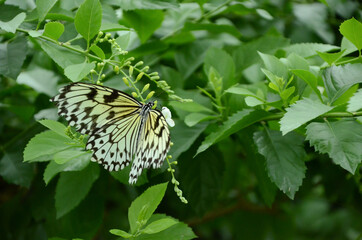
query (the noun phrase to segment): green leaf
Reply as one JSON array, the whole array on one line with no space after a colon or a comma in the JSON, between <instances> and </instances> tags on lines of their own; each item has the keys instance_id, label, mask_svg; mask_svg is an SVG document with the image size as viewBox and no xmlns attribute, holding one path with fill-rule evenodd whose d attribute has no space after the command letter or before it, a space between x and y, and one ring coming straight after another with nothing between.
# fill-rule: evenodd
<instances>
[{"instance_id":1,"label":"green leaf","mask_svg":"<svg viewBox=\"0 0 362 240\"><path fill-rule=\"evenodd\" d=\"M58 219L63 216L77 206L85 197L88 193L92 186L94 182L99 176L99 166L96 164L91 164L81 171L77 172L65 172L61 173L59 180L56 187L55 198L56 215Z\"/></svg>"},{"instance_id":2,"label":"green leaf","mask_svg":"<svg viewBox=\"0 0 362 240\"><path fill-rule=\"evenodd\" d=\"M83 154L78 156L78 158L74 160L70 161L67 162L63 164L59 164L54 161L51 161L47 166L44 172L43 177L45 183L48 184L53 177L57 174L61 172L76 171L80 171L84 169L90 162L91 157L92 153L88 152L83 152Z\"/></svg>"},{"instance_id":3,"label":"green leaf","mask_svg":"<svg viewBox=\"0 0 362 240\"><path fill-rule=\"evenodd\" d=\"M323 73L323 79L326 91L331 104L335 101L345 92L353 85L362 82L362 63L358 63L356 64L348 64L341 66L333 66L326 69Z\"/></svg>"},{"instance_id":4,"label":"green leaf","mask_svg":"<svg viewBox=\"0 0 362 240\"><path fill-rule=\"evenodd\" d=\"M121 9L126 10L145 9L176 9L180 6L176 0L140 0L136 1L130 0L123 0L117 2Z\"/></svg>"},{"instance_id":5,"label":"green leaf","mask_svg":"<svg viewBox=\"0 0 362 240\"><path fill-rule=\"evenodd\" d=\"M54 120L45 119L43 120L39 120L38 122L49 129L54 131L56 133L64 137L68 138L68 137L65 133L67 128L66 126L59 122Z\"/></svg>"},{"instance_id":6,"label":"green leaf","mask_svg":"<svg viewBox=\"0 0 362 240\"><path fill-rule=\"evenodd\" d=\"M306 70L298 69L294 69L296 70L291 70L293 73L307 83L317 95L318 96L321 101L322 99L321 94L318 88L317 89L318 80L312 72Z\"/></svg>"},{"instance_id":7,"label":"green leaf","mask_svg":"<svg viewBox=\"0 0 362 240\"><path fill-rule=\"evenodd\" d=\"M59 79L59 76L57 75L52 71L37 67L35 68L30 69L32 70L25 71L20 74L17 79L17 83L26 85L32 88L37 91L37 92L46 94L49 96L53 96L58 93L57 88L57 83Z\"/></svg>"},{"instance_id":8,"label":"green leaf","mask_svg":"<svg viewBox=\"0 0 362 240\"><path fill-rule=\"evenodd\" d=\"M101 26L100 31L105 32L123 31L128 30L126 31L131 31L130 28L124 26L117 23L107 22L108 21L103 21Z\"/></svg>"},{"instance_id":9,"label":"green leaf","mask_svg":"<svg viewBox=\"0 0 362 240\"><path fill-rule=\"evenodd\" d=\"M95 68L95 64L94 62L90 63L84 62L83 63L74 65L70 65L64 69L64 73L71 81L76 82L80 81L81 80L87 76L90 72L91 70Z\"/></svg>"},{"instance_id":10,"label":"green leaf","mask_svg":"<svg viewBox=\"0 0 362 240\"><path fill-rule=\"evenodd\" d=\"M347 110L351 112L357 111L361 109L362 109L362 89L359 89L350 99L348 103Z\"/></svg>"},{"instance_id":11,"label":"green leaf","mask_svg":"<svg viewBox=\"0 0 362 240\"><path fill-rule=\"evenodd\" d=\"M340 33L356 46L359 51L362 49L362 23L353 18L350 19L345 21L341 24L339 29Z\"/></svg>"},{"instance_id":12,"label":"green leaf","mask_svg":"<svg viewBox=\"0 0 362 240\"><path fill-rule=\"evenodd\" d=\"M281 125L280 129L284 135L291 131L292 131L304 124L318 117L323 114L324 114L333 109L333 107L329 106L323 104L318 101L314 101L308 98L303 99L298 101L285 110L286 112L280 121L280 125Z\"/></svg>"},{"instance_id":13,"label":"green leaf","mask_svg":"<svg viewBox=\"0 0 362 240\"><path fill-rule=\"evenodd\" d=\"M144 43L151 37L155 30L159 28L160 27L164 17L164 15L163 11L159 10L135 10L133 11L127 11L123 12L123 16L129 23L135 30L137 33L142 43Z\"/></svg>"},{"instance_id":14,"label":"green leaf","mask_svg":"<svg viewBox=\"0 0 362 240\"><path fill-rule=\"evenodd\" d=\"M315 150L321 153L327 153L334 162L353 174L355 173L357 166L362 162L362 125L355 121L346 121L340 120L336 122L312 123L307 126L306 139L310 141L310 145L314 146Z\"/></svg>"},{"instance_id":15,"label":"green leaf","mask_svg":"<svg viewBox=\"0 0 362 240\"><path fill-rule=\"evenodd\" d=\"M206 114L200 113L194 112L196 113L192 113L186 116L184 122L185 120L185 124L190 127L194 126L199 123L205 121L217 118L217 116Z\"/></svg>"},{"instance_id":16,"label":"green leaf","mask_svg":"<svg viewBox=\"0 0 362 240\"><path fill-rule=\"evenodd\" d=\"M307 58L317 55L317 51L322 52L327 52L332 51L339 50L339 47L334 45L317 43L296 43L298 44L293 44L284 48L287 54L288 55L292 53L294 53L302 57Z\"/></svg>"},{"instance_id":17,"label":"green leaf","mask_svg":"<svg viewBox=\"0 0 362 240\"><path fill-rule=\"evenodd\" d=\"M7 22L0 21L0 28L7 32L15 33L16 31L16 30L25 19L26 18L26 14L22 12L23 13L20 13L11 20Z\"/></svg>"},{"instance_id":18,"label":"green leaf","mask_svg":"<svg viewBox=\"0 0 362 240\"><path fill-rule=\"evenodd\" d=\"M149 224L143 229L142 230L143 233L152 234L160 232L178 223L179 222L172 218L164 218L155 221Z\"/></svg>"},{"instance_id":19,"label":"green leaf","mask_svg":"<svg viewBox=\"0 0 362 240\"><path fill-rule=\"evenodd\" d=\"M245 101L246 105L252 107L260 105L265 104L265 102L260 100L259 99L254 97L249 96L245 98Z\"/></svg>"},{"instance_id":20,"label":"green leaf","mask_svg":"<svg viewBox=\"0 0 362 240\"><path fill-rule=\"evenodd\" d=\"M298 4L294 3L293 6L293 12L296 17L303 25L303 27L309 28L311 30L320 37L327 43L333 43L335 38L333 33L327 20L328 16L328 9L325 5L318 3L302 4Z\"/></svg>"},{"instance_id":21,"label":"green leaf","mask_svg":"<svg viewBox=\"0 0 362 240\"><path fill-rule=\"evenodd\" d=\"M0 174L3 178L5 180L10 183L29 188L35 172L34 170L34 166L32 164L24 163L22 160L22 156L20 152L16 153L5 153L1 159L0 162Z\"/></svg>"},{"instance_id":22,"label":"green leaf","mask_svg":"<svg viewBox=\"0 0 362 240\"><path fill-rule=\"evenodd\" d=\"M82 148L72 148L56 153L53 157L54 161L58 164L63 164L69 161L74 160L85 154L85 153Z\"/></svg>"},{"instance_id":23,"label":"green leaf","mask_svg":"<svg viewBox=\"0 0 362 240\"><path fill-rule=\"evenodd\" d=\"M286 80L288 79L288 70L286 66L277 58L274 56L266 54L264 54L260 52L258 52L263 61L266 68L268 70L273 73L273 74Z\"/></svg>"},{"instance_id":24,"label":"green leaf","mask_svg":"<svg viewBox=\"0 0 362 240\"><path fill-rule=\"evenodd\" d=\"M180 109L189 112L203 112L213 114L215 113L210 109L196 102L178 102L174 101L176 102L171 102L170 105L174 108Z\"/></svg>"},{"instance_id":25,"label":"green leaf","mask_svg":"<svg viewBox=\"0 0 362 240\"><path fill-rule=\"evenodd\" d=\"M131 231L133 234L137 229L137 221L140 213L142 209L145 209L144 216L142 220L146 222L151 216L161 201L164 195L167 188L167 183L165 183L161 184L155 185L149 188L132 202L128 212L128 217L130 225ZM143 207L146 206L148 205L147 210Z\"/></svg>"},{"instance_id":26,"label":"green leaf","mask_svg":"<svg viewBox=\"0 0 362 240\"><path fill-rule=\"evenodd\" d=\"M84 56L80 54L73 51L68 50L55 44L43 41L38 41L41 47L48 55L53 60L62 68L64 69L68 66L82 63L86 60Z\"/></svg>"},{"instance_id":27,"label":"green leaf","mask_svg":"<svg viewBox=\"0 0 362 240\"><path fill-rule=\"evenodd\" d=\"M127 49L127 48L129 44L131 33L130 31L124 34L118 33L119 34L119 38L118 36L115 41L116 41L116 42L123 50Z\"/></svg>"},{"instance_id":28,"label":"green leaf","mask_svg":"<svg viewBox=\"0 0 362 240\"><path fill-rule=\"evenodd\" d=\"M302 184L302 181L305 176L306 167L303 160L306 155L303 145L304 139L300 136L292 133L282 136L281 132L267 129L264 131L254 132L254 141L258 148L258 152L266 158L266 166L269 177L275 183L279 189L285 193L289 198L293 199L296 192Z\"/></svg>"},{"instance_id":29,"label":"green leaf","mask_svg":"<svg viewBox=\"0 0 362 240\"><path fill-rule=\"evenodd\" d=\"M45 18L48 13L58 0L36 0L37 11L38 15L39 23L41 23Z\"/></svg>"},{"instance_id":30,"label":"green leaf","mask_svg":"<svg viewBox=\"0 0 362 240\"><path fill-rule=\"evenodd\" d=\"M46 131L38 134L30 140L26 147L24 151L24 161L34 162L41 161L47 161L51 159L55 153L62 151L71 147L66 142L72 142L70 138L62 136L52 131Z\"/></svg>"},{"instance_id":31,"label":"green leaf","mask_svg":"<svg viewBox=\"0 0 362 240\"><path fill-rule=\"evenodd\" d=\"M234 51L233 56L235 67L238 71L244 70L245 69L256 63L260 63L261 61L257 51L269 54L273 54L279 49L285 47L289 45L289 40L285 38L278 36L274 36L266 35L256 40L242 44Z\"/></svg>"},{"instance_id":32,"label":"green leaf","mask_svg":"<svg viewBox=\"0 0 362 240\"><path fill-rule=\"evenodd\" d=\"M186 22L183 29L181 30L186 31L191 31L206 30L212 33L228 33L238 38L242 37L241 36L241 34L239 31L235 26L231 25L222 24L208 23L187 22Z\"/></svg>"},{"instance_id":33,"label":"green leaf","mask_svg":"<svg viewBox=\"0 0 362 240\"><path fill-rule=\"evenodd\" d=\"M90 50L94 53L99 57L102 59L105 59L105 55L102 49L96 45L92 45L90 48Z\"/></svg>"},{"instance_id":34,"label":"green leaf","mask_svg":"<svg viewBox=\"0 0 362 240\"><path fill-rule=\"evenodd\" d=\"M262 17L267 20L272 20L273 18L273 16L267 11L263 9L256 9L256 13Z\"/></svg>"},{"instance_id":35,"label":"green leaf","mask_svg":"<svg viewBox=\"0 0 362 240\"><path fill-rule=\"evenodd\" d=\"M122 237L128 239L126 238L131 238L133 235L126 232L122 230L118 229L111 229L109 232L114 235Z\"/></svg>"},{"instance_id":36,"label":"green leaf","mask_svg":"<svg viewBox=\"0 0 362 240\"><path fill-rule=\"evenodd\" d=\"M195 239L197 236L193 233L192 229L182 222L179 222L174 225L160 232L153 234L142 234L135 238L137 240L150 240L155 239L159 240L180 239L184 240ZM149 221L151 223L160 219L167 218L165 217L170 218L164 214L153 214ZM176 218L175 221L177 221Z\"/></svg>"},{"instance_id":37,"label":"green leaf","mask_svg":"<svg viewBox=\"0 0 362 240\"><path fill-rule=\"evenodd\" d=\"M85 0L79 8L76 14L74 21L75 26L79 34L80 34L85 38L88 43L95 35L97 35L100 29L102 21L102 7L99 1L100 0Z\"/></svg>"},{"instance_id":38,"label":"green leaf","mask_svg":"<svg viewBox=\"0 0 362 240\"><path fill-rule=\"evenodd\" d=\"M63 33L64 31L64 25L58 22L48 22L45 26L43 36L45 36L55 40L58 40Z\"/></svg>"},{"instance_id":39,"label":"green leaf","mask_svg":"<svg viewBox=\"0 0 362 240\"><path fill-rule=\"evenodd\" d=\"M10 78L15 79L17 78L21 70L21 68L25 59L27 50L27 42L25 38L23 37L17 37L16 39L8 43L6 43L0 44L0 74Z\"/></svg>"},{"instance_id":40,"label":"green leaf","mask_svg":"<svg viewBox=\"0 0 362 240\"><path fill-rule=\"evenodd\" d=\"M175 54L175 62L177 67L179 71L182 75L183 79L187 79L203 62L207 51L210 46L211 46L212 42L208 40L201 40L188 44L187 44L180 48Z\"/></svg>"},{"instance_id":41,"label":"green leaf","mask_svg":"<svg viewBox=\"0 0 362 240\"><path fill-rule=\"evenodd\" d=\"M288 68L291 69L300 69L309 70L309 65L308 61L304 58L300 56L295 53L290 53L287 58L288 62Z\"/></svg>"},{"instance_id":42,"label":"green leaf","mask_svg":"<svg viewBox=\"0 0 362 240\"><path fill-rule=\"evenodd\" d=\"M345 48L344 50L336 53L325 53L317 51L318 55L326 62L330 65L331 65L341 58L342 57L344 52L345 52Z\"/></svg>"},{"instance_id":43,"label":"green leaf","mask_svg":"<svg viewBox=\"0 0 362 240\"><path fill-rule=\"evenodd\" d=\"M216 70L216 71L222 78L221 88L223 84L226 89L236 83L236 81L234 77L235 68L234 63L232 58L229 54L222 50L217 48L211 47L206 53L206 55L204 61L204 70L207 76L210 76L212 69Z\"/></svg>"},{"instance_id":44,"label":"green leaf","mask_svg":"<svg viewBox=\"0 0 362 240\"><path fill-rule=\"evenodd\" d=\"M244 109L244 110L237 112L231 116L217 129L205 138L200 147L199 147L195 156L209 148L212 145L218 142L236 132L252 124L261 120L266 117L272 114L267 112L261 111L254 111L250 109Z\"/></svg>"}]
</instances>

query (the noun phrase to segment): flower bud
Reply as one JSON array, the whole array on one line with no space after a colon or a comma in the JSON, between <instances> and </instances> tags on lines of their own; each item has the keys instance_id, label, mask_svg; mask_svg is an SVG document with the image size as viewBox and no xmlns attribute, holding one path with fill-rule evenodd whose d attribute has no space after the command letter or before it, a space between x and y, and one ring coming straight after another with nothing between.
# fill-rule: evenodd
<instances>
[{"instance_id":1,"label":"flower bud","mask_svg":"<svg viewBox=\"0 0 362 240\"><path fill-rule=\"evenodd\" d=\"M129 87L130 86L127 78L125 77L122 78L122 79L127 86Z\"/></svg>"},{"instance_id":2,"label":"flower bud","mask_svg":"<svg viewBox=\"0 0 362 240\"><path fill-rule=\"evenodd\" d=\"M132 76L134 68L132 67L134 66L130 66L129 69L129 76Z\"/></svg>"},{"instance_id":3,"label":"flower bud","mask_svg":"<svg viewBox=\"0 0 362 240\"><path fill-rule=\"evenodd\" d=\"M132 92L132 96L135 98L139 97L138 96L136 92Z\"/></svg>"},{"instance_id":4,"label":"flower bud","mask_svg":"<svg viewBox=\"0 0 362 240\"><path fill-rule=\"evenodd\" d=\"M143 77L144 73L145 72L141 72L141 74L140 72L136 78L135 82L137 82Z\"/></svg>"},{"instance_id":5,"label":"flower bud","mask_svg":"<svg viewBox=\"0 0 362 240\"><path fill-rule=\"evenodd\" d=\"M149 89L150 85L151 84L146 84L143 88L141 92L142 93L143 93Z\"/></svg>"},{"instance_id":6,"label":"flower bud","mask_svg":"<svg viewBox=\"0 0 362 240\"><path fill-rule=\"evenodd\" d=\"M155 91L152 91L147 95L146 100L150 99L153 95L154 95Z\"/></svg>"}]
</instances>

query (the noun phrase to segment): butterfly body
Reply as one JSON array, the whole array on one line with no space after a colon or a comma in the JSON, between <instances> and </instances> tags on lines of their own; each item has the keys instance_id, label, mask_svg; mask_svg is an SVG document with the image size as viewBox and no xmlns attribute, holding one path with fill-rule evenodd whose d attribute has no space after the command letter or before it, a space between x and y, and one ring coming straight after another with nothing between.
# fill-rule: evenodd
<instances>
[{"instance_id":1,"label":"butterfly body","mask_svg":"<svg viewBox=\"0 0 362 240\"><path fill-rule=\"evenodd\" d=\"M74 83L60 89L60 94L51 99L58 105L58 113L68 121L70 126L75 126L80 133L90 135L86 145L86 150L93 150L92 160L102 164L108 171L115 171L123 169L133 161L130 173L129 183L135 183L144 168L160 168L165 158L170 146L170 136L168 127L164 116L160 111L152 108L155 103L151 102L144 104L127 94L118 90L98 85L82 83Z\"/></svg>"}]
</instances>

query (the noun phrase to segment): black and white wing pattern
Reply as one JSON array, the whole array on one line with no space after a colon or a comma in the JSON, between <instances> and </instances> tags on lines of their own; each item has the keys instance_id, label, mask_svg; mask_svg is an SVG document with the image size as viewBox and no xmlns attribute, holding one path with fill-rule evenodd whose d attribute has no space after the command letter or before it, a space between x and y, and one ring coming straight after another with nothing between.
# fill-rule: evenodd
<instances>
[{"instance_id":1,"label":"black and white wing pattern","mask_svg":"<svg viewBox=\"0 0 362 240\"><path fill-rule=\"evenodd\" d=\"M59 94L50 100L58 105L58 113L66 119L71 126L75 126L80 133L90 135L86 147L87 150L93 150L92 160L102 164L104 168L110 171L115 171L120 170L127 166L133 159L129 182L133 184L137 181L138 176L142 173L142 169L152 166L153 168L160 167L165 159L170 146L170 133L165 119L160 111L151 109L154 104L151 102L145 105L141 103L129 95L121 91L106 87L92 84L80 83L74 83L61 88Z\"/></svg>"}]
</instances>

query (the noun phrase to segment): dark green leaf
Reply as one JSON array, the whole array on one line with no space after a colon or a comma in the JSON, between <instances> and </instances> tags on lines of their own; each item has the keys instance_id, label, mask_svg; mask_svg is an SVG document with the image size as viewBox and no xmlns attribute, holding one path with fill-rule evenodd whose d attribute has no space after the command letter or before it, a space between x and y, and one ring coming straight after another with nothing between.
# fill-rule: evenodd
<instances>
[{"instance_id":1,"label":"dark green leaf","mask_svg":"<svg viewBox=\"0 0 362 240\"><path fill-rule=\"evenodd\" d=\"M241 37L241 33L235 27L231 25L227 25L210 23L198 23L186 22L184 27L183 30L184 31L189 31L206 30L212 33L228 33L238 38Z\"/></svg>"},{"instance_id":2,"label":"dark green leaf","mask_svg":"<svg viewBox=\"0 0 362 240\"><path fill-rule=\"evenodd\" d=\"M197 113L192 113L186 116L184 121L187 126L192 127L201 122L209 120L215 119L218 117L214 115L205 114L195 112Z\"/></svg>"},{"instance_id":3,"label":"dark green leaf","mask_svg":"<svg viewBox=\"0 0 362 240\"><path fill-rule=\"evenodd\" d=\"M238 112L229 117L228 120L223 123L220 127L205 138L201 145L198 149L196 155L204 151L214 144L221 140L242 129L271 115L270 113L262 111L254 111L250 109L245 109Z\"/></svg>"},{"instance_id":4,"label":"dark green leaf","mask_svg":"<svg viewBox=\"0 0 362 240\"><path fill-rule=\"evenodd\" d=\"M293 73L304 81L312 88L314 92L320 98L318 99L322 99L321 94L321 93L317 87L318 85L318 80L316 76L311 72L306 70L300 69L296 69L292 70Z\"/></svg>"},{"instance_id":5,"label":"dark green leaf","mask_svg":"<svg viewBox=\"0 0 362 240\"><path fill-rule=\"evenodd\" d=\"M50 10L55 4L58 0L36 0L37 11L38 15L39 23L43 21Z\"/></svg>"},{"instance_id":6,"label":"dark green leaf","mask_svg":"<svg viewBox=\"0 0 362 240\"><path fill-rule=\"evenodd\" d=\"M258 148L258 152L263 155L266 159L267 172L272 181L276 184L278 188L286 194L289 198L294 199L294 195L302 184L302 181L305 176L306 167L303 160L306 155L303 145L304 139L298 135L292 133L282 136L281 132L267 129L264 131L254 132L254 141Z\"/></svg>"},{"instance_id":7,"label":"dark green leaf","mask_svg":"<svg viewBox=\"0 0 362 240\"><path fill-rule=\"evenodd\" d=\"M45 36L55 40L58 40L63 33L64 31L64 25L58 22L48 22L45 26L43 36Z\"/></svg>"},{"instance_id":8,"label":"dark green leaf","mask_svg":"<svg viewBox=\"0 0 362 240\"><path fill-rule=\"evenodd\" d=\"M27 43L26 39L22 37L19 37L9 43L6 43L0 44L0 74L10 78L16 79L19 74L21 70L21 68L25 59L27 50Z\"/></svg>"},{"instance_id":9,"label":"dark green leaf","mask_svg":"<svg viewBox=\"0 0 362 240\"><path fill-rule=\"evenodd\" d=\"M131 169L131 165L129 165L123 169L119 171L113 171L109 174L120 182L126 185L130 184L129 183L129 174ZM133 185L137 186L140 186L148 182L147 173L146 171L143 171L141 175L139 176L137 182Z\"/></svg>"},{"instance_id":10,"label":"dark green leaf","mask_svg":"<svg viewBox=\"0 0 362 240\"><path fill-rule=\"evenodd\" d=\"M354 174L358 165L362 160L362 125L355 121L343 121L341 120L336 122L312 123L307 126L307 140L309 140L311 145L318 151L322 153L328 153L329 157L333 159L334 162L353 174Z\"/></svg>"},{"instance_id":11,"label":"dark green leaf","mask_svg":"<svg viewBox=\"0 0 362 240\"><path fill-rule=\"evenodd\" d=\"M333 66L326 69L323 73L323 79L328 97L331 104L335 101L346 91L353 85L362 82L362 63L355 64L348 64L341 66Z\"/></svg>"},{"instance_id":12,"label":"dark green leaf","mask_svg":"<svg viewBox=\"0 0 362 240\"><path fill-rule=\"evenodd\" d=\"M280 129L284 135L291 131L292 131L311 120L333 109L333 107L323 104L318 101L314 101L308 98L300 100L295 103L285 110L287 111L281 119L279 124L281 125Z\"/></svg>"},{"instance_id":13,"label":"dark green leaf","mask_svg":"<svg viewBox=\"0 0 362 240\"><path fill-rule=\"evenodd\" d=\"M123 238L130 238L134 235L132 235L122 230L118 229L111 229L109 232L114 235L119 236Z\"/></svg>"},{"instance_id":14,"label":"dark green leaf","mask_svg":"<svg viewBox=\"0 0 362 240\"><path fill-rule=\"evenodd\" d=\"M90 162L91 156L92 154L88 152L83 152L83 154L79 156L75 159L71 161L67 161L67 162L63 164L59 164L54 161L51 161L47 166L44 172L43 177L45 183L48 184L53 177L57 174L61 172L76 171L80 171L84 169Z\"/></svg>"},{"instance_id":15,"label":"dark green leaf","mask_svg":"<svg viewBox=\"0 0 362 240\"><path fill-rule=\"evenodd\" d=\"M136 222L138 219L141 212L143 212L141 221L147 221L151 216L161 201L164 195L167 188L167 183L165 183L161 184L155 185L149 188L132 202L131 206L129 208L128 215L131 231L133 234L137 228L137 226Z\"/></svg>"},{"instance_id":16,"label":"dark green leaf","mask_svg":"<svg viewBox=\"0 0 362 240\"><path fill-rule=\"evenodd\" d=\"M7 182L29 188L34 175L34 166L28 163L24 163L22 160L22 156L21 153L5 153L0 161L0 174Z\"/></svg>"},{"instance_id":17,"label":"dark green leaf","mask_svg":"<svg viewBox=\"0 0 362 240\"><path fill-rule=\"evenodd\" d=\"M95 164L91 164L81 171L77 172L63 172L60 176L59 180L57 184L55 196L55 205L58 219L70 211L78 205L85 197L88 193L94 182L98 178L99 174L99 166Z\"/></svg>"},{"instance_id":18,"label":"dark green leaf","mask_svg":"<svg viewBox=\"0 0 362 240\"><path fill-rule=\"evenodd\" d=\"M136 31L142 43L145 43L151 36L154 32L154 31L160 27L164 17L163 11L159 10L136 10L132 11L127 11L123 13L123 16Z\"/></svg>"},{"instance_id":19,"label":"dark green leaf","mask_svg":"<svg viewBox=\"0 0 362 240\"><path fill-rule=\"evenodd\" d=\"M99 1L100 0L85 0L81 6L79 8L76 14L74 21L75 26L79 34L81 34L86 40L88 42L96 35L97 35L100 29L102 21L102 7Z\"/></svg>"},{"instance_id":20,"label":"dark green leaf","mask_svg":"<svg viewBox=\"0 0 362 240\"><path fill-rule=\"evenodd\" d=\"M6 22L0 21L0 28L7 32L15 33L16 31L16 30L25 19L26 15L25 13L20 13L10 21Z\"/></svg>"}]
</instances>

